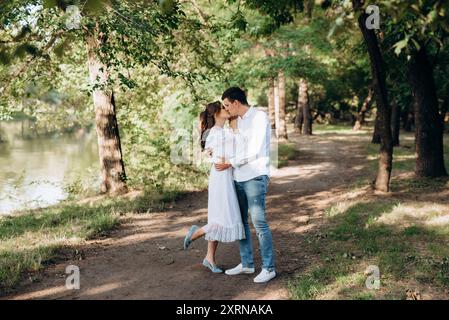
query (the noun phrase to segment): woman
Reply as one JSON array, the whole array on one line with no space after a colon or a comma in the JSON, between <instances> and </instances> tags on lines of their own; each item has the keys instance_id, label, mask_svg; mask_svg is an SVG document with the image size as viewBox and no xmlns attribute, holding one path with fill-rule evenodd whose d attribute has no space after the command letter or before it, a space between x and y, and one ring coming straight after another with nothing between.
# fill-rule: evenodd
<instances>
[{"instance_id":1,"label":"woman","mask_svg":"<svg viewBox=\"0 0 449 320\"><path fill-rule=\"evenodd\" d=\"M212 272L217 273L224 272L216 266L215 256L216 250L219 242L231 242L245 238L245 233L242 221L234 184L232 169L228 169L223 171L217 171L213 164L228 160L234 153L234 136L231 129L224 128L225 122L230 118L230 114L226 111L220 102L214 102L207 105L205 110L200 114L201 128L201 144L202 150L207 150L211 152L212 156L208 160L212 165L210 172L208 188L208 224L200 228L194 225L190 229L184 241L184 249L186 250L193 241L203 236L208 240L208 247L207 254L203 261L203 265L209 268Z\"/></svg>"}]
</instances>

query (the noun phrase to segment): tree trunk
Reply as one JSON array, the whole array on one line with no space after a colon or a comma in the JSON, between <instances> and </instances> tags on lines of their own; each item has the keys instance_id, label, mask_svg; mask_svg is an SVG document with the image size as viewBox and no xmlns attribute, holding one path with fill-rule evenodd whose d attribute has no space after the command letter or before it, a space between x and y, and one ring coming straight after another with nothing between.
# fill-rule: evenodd
<instances>
[{"instance_id":1,"label":"tree trunk","mask_svg":"<svg viewBox=\"0 0 449 320\"><path fill-rule=\"evenodd\" d=\"M301 86L299 83L298 88L298 96L296 113L295 120L295 131L299 133L300 134L302 133L304 121L303 104L301 100L302 99L301 92Z\"/></svg>"},{"instance_id":2,"label":"tree trunk","mask_svg":"<svg viewBox=\"0 0 449 320\"><path fill-rule=\"evenodd\" d=\"M374 91L372 88L369 88L368 94L363 103L357 115L353 130L359 131L365 123L365 116L367 111L368 111L371 104Z\"/></svg>"},{"instance_id":3,"label":"tree trunk","mask_svg":"<svg viewBox=\"0 0 449 320\"><path fill-rule=\"evenodd\" d=\"M302 106L298 104L297 111L296 109L295 126L295 131L300 134L302 134L303 130L304 120L304 114Z\"/></svg>"},{"instance_id":4,"label":"tree trunk","mask_svg":"<svg viewBox=\"0 0 449 320\"><path fill-rule=\"evenodd\" d=\"M275 129L276 137L279 138L279 108L279 90L278 79L275 79L274 84L275 84L274 89L275 105L274 103L275 109Z\"/></svg>"},{"instance_id":5,"label":"tree trunk","mask_svg":"<svg viewBox=\"0 0 449 320\"><path fill-rule=\"evenodd\" d=\"M275 110L275 82L274 78L270 78L268 81L268 113L271 126L271 130L276 129Z\"/></svg>"},{"instance_id":6,"label":"tree trunk","mask_svg":"<svg viewBox=\"0 0 449 320\"><path fill-rule=\"evenodd\" d=\"M365 43L367 47L371 63L374 83L374 88L379 119L379 130L381 139L379 163L377 175L374 185L375 190L385 192L389 192L389 187L392 167L393 153L393 149L391 129L391 109L388 102L388 94L386 86L386 79L384 63L376 35L374 30L367 28L365 23L368 17L363 8L362 0L353 0L353 5L356 12L360 12L358 23L364 38Z\"/></svg>"},{"instance_id":7,"label":"tree trunk","mask_svg":"<svg viewBox=\"0 0 449 320\"><path fill-rule=\"evenodd\" d=\"M282 70L278 72L279 102L279 121L278 138L281 140L287 140L286 114L286 86L285 88L286 83L285 74L283 70Z\"/></svg>"},{"instance_id":8,"label":"tree trunk","mask_svg":"<svg viewBox=\"0 0 449 320\"><path fill-rule=\"evenodd\" d=\"M308 92L308 83L305 79L301 78L299 82L299 103L303 112L303 128L302 133L305 135L311 135L312 133L312 116L310 110L310 104Z\"/></svg>"},{"instance_id":9,"label":"tree trunk","mask_svg":"<svg viewBox=\"0 0 449 320\"><path fill-rule=\"evenodd\" d=\"M116 114L114 96L112 90L108 88L109 75L107 66L100 59L98 55L98 50L104 41L101 35L95 33L86 35L86 43L88 55L89 76L91 82L94 86L93 95L93 101L95 109L95 119L99 153L102 180L100 188L100 193L122 193L127 191L125 168L123 162L120 138Z\"/></svg>"},{"instance_id":10,"label":"tree trunk","mask_svg":"<svg viewBox=\"0 0 449 320\"><path fill-rule=\"evenodd\" d=\"M306 16L308 20L311 20L313 15L313 9L315 2L315 0L306 0L304 4L305 6Z\"/></svg>"},{"instance_id":11,"label":"tree trunk","mask_svg":"<svg viewBox=\"0 0 449 320\"><path fill-rule=\"evenodd\" d=\"M393 146L399 146L400 144L399 140L400 130L400 107L395 99L394 101L393 99L392 108L391 126L392 128L392 140Z\"/></svg>"},{"instance_id":12,"label":"tree trunk","mask_svg":"<svg viewBox=\"0 0 449 320\"><path fill-rule=\"evenodd\" d=\"M403 115L403 128L406 132L410 132L413 131L414 123L414 116L413 105L410 109L412 110L407 110Z\"/></svg>"},{"instance_id":13,"label":"tree trunk","mask_svg":"<svg viewBox=\"0 0 449 320\"><path fill-rule=\"evenodd\" d=\"M380 126L380 121L378 113L378 111L377 110L376 115L374 129L371 142L373 144L379 144L381 143Z\"/></svg>"},{"instance_id":14,"label":"tree trunk","mask_svg":"<svg viewBox=\"0 0 449 320\"><path fill-rule=\"evenodd\" d=\"M424 177L433 177L446 176L447 174L444 163L443 142L443 129L438 108L438 102L433 75L433 68L429 61L426 48L422 43L420 50L413 54L408 66L408 73L412 91L414 107L415 121L415 132L416 150L417 156L415 172L417 176Z\"/></svg>"},{"instance_id":15,"label":"tree trunk","mask_svg":"<svg viewBox=\"0 0 449 320\"><path fill-rule=\"evenodd\" d=\"M446 121L447 117L447 113L449 109L449 92L448 92L442 103L441 110L440 114L443 131L444 133L445 129Z\"/></svg>"}]
</instances>

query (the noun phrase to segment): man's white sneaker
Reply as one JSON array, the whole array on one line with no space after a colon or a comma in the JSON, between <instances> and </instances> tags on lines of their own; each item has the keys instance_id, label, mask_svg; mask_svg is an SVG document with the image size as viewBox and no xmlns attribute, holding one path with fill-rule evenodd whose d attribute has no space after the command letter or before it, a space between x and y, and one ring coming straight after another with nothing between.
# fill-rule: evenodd
<instances>
[{"instance_id":1,"label":"man's white sneaker","mask_svg":"<svg viewBox=\"0 0 449 320\"><path fill-rule=\"evenodd\" d=\"M269 271L266 269L262 269L262 270L259 274L259 275L254 278L254 282L257 283L264 283L269 281L275 277L276 276L276 272L273 270L274 271Z\"/></svg>"},{"instance_id":2,"label":"man's white sneaker","mask_svg":"<svg viewBox=\"0 0 449 320\"><path fill-rule=\"evenodd\" d=\"M252 268L243 267L241 263L235 267L231 269L226 270L225 273L228 275L232 275L247 274L251 274L255 272L255 270L256 269Z\"/></svg>"}]
</instances>

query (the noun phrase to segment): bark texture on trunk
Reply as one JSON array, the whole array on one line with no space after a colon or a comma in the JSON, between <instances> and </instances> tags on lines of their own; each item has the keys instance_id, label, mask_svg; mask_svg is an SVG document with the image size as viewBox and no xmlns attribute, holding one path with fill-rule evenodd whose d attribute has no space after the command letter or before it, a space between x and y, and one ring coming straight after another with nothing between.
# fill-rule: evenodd
<instances>
[{"instance_id":1,"label":"bark texture on trunk","mask_svg":"<svg viewBox=\"0 0 449 320\"><path fill-rule=\"evenodd\" d=\"M295 121L295 131L300 134L302 134L303 127L304 123L303 111L302 106L298 104L296 112Z\"/></svg>"},{"instance_id":2,"label":"bark texture on trunk","mask_svg":"<svg viewBox=\"0 0 449 320\"><path fill-rule=\"evenodd\" d=\"M414 123L414 117L413 104L411 108L411 110L407 110L407 111L403 113L403 128L406 132L410 132L413 131Z\"/></svg>"},{"instance_id":3,"label":"bark texture on trunk","mask_svg":"<svg viewBox=\"0 0 449 320\"><path fill-rule=\"evenodd\" d=\"M443 133L445 131L445 127L447 119L447 113L449 110L449 92L448 92L442 103L440 115L443 129Z\"/></svg>"},{"instance_id":4,"label":"bark texture on trunk","mask_svg":"<svg viewBox=\"0 0 449 320\"><path fill-rule=\"evenodd\" d=\"M295 131L301 135L304 122L303 111L302 107L302 103L301 98L302 100L301 93L301 87L298 83L298 96L296 113L295 118Z\"/></svg>"},{"instance_id":5,"label":"bark texture on trunk","mask_svg":"<svg viewBox=\"0 0 449 320\"><path fill-rule=\"evenodd\" d=\"M360 13L358 21L365 43L367 46L372 68L374 84L374 88L379 119L379 126L381 139L379 163L377 176L374 185L375 190L385 192L389 192L393 155L393 149L391 127L391 109L388 100L388 95L386 85L386 76L384 62L380 49L377 37L375 31L367 28L365 23L368 17L363 8L363 1L359 0L353 0L353 4L355 11Z\"/></svg>"},{"instance_id":6,"label":"bark texture on trunk","mask_svg":"<svg viewBox=\"0 0 449 320\"><path fill-rule=\"evenodd\" d=\"M278 74L278 80L279 102L279 119L278 138L281 140L287 140L287 136L286 115L286 82L285 73L282 69Z\"/></svg>"},{"instance_id":7,"label":"bark texture on trunk","mask_svg":"<svg viewBox=\"0 0 449 320\"><path fill-rule=\"evenodd\" d=\"M271 129L276 129L275 110L275 82L274 78L270 78L268 81L268 110L269 120L271 125Z\"/></svg>"},{"instance_id":8,"label":"bark texture on trunk","mask_svg":"<svg viewBox=\"0 0 449 320\"><path fill-rule=\"evenodd\" d=\"M313 15L313 10L315 2L315 0L306 0L304 4L305 6L306 16L308 20L311 20Z\"/></svg>"},{"instance_id":9,"label":"bark texture on trunk","mask_svg":"<svg viewBox=\"0 0 449 320\"><path fill-rule=\"evenodd\" d=\"M378 111L377 110L375 120L374 129L372 137L371 143L375 144L379 144L381 143L380 128L380 120L378 115Z\"/></svg>"},{"instance_id":10,"label":"bark texture on trunk","mask_svg":"<svg viewBox=\"0 0 449 320\"><path fill-rule=\"evenodd\" d=\"M399 146L400 144L399 138L400 132L400 107L395 99L394 101L393 99L392 106L392 115L391 120L392 134L392 138L393 146Z\"/></svg>"},{"instance_id":11,"label":"bark texture on trunk","mask_svg":"<svg viewBox=\"0 0 449 320\"><path fill-rule=\"evenodd\" d=\"M447 174L444 163L443 142L443 128L438 108L438 102L433 74L433 68L429 60L425 46L421 43L421 49L413 54L408 66L408 70L409 78L412 89L415 119L415 136L417 157L415 171L416 175L422 177L433 177L446 176Z\"/></svg>"},{"instance_id":12,"label":"bark texture on trunk","mask_svg":"<svg viewBox=\"0 0 449 320\"><path fill-rule=\"evenodd\" d=\"M275 86L274 89L275 105L274 103L275 109L275 133L277 138L279 138L279 108L279 90L278 79L276 78L274 82Z\"/></svg>"},{"instance_id":13,"label":"bark texture on trunk","mask_svg":"<svg viewBox=\"0 0 449 320\"><path fill-rule=\"evenodd\" d=\"M357 114L355 123L353 129L354 130L360 130L365 123L365 118L366 114L369 109L370 108L374 92L375 91L371 88L370 88L367 95L360 108L360 109Z\"/></svg>"},{"instance_id":14,"label":"bark texture on trunk","mask_svg":"<svg viewBox=\"0 0 449 320\"><path fill-rule=\"evenodd\" d=\"M308 83L305 79L301 78L299 82L299 96L300 94L299 100L300 108L302 109L303 113L303 128L302 133L305 135L311 135L312 133L312 117L310 109L310 104L308 90Z\"/></svg>"},{"instance_id":15,"label":"bark texture on trunk","mask_svg":"<svg viewBox=\"0 0 449 320\"><path fill-rule=\"evenodd\" d=\"M109 75L107 66L99 60L98 51L101 46L103 41L102 36L95 32L86 36L86 43L88 55L88 64L90 81L94 85L93 96L93 101L95 109L95 119L99 153L102 180L100 188L100 192L105 193L122 193L127 191L125 168L124 166L118 125L116 116L115 103L113 92L108 86Z\"/></svg>"}]
</instances>

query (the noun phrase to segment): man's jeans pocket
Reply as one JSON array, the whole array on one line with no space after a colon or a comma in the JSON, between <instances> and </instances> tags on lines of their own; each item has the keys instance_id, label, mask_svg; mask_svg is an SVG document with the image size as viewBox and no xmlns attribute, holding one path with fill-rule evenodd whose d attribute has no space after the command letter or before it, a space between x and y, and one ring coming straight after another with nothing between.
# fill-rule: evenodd
<instances>
[{"instance_id":1,"label":"man's jeans pocket","mask_svg":"<svg viewBox=\"0 0 449 320\"><path fill-rule=\"evenodd\" d=\"M268 178L266 175L262 175L254 178L253 179L246 182L244 188L246 193L248 197L252 197L268 193L267 192Z\"/></svg>"}]
</instances>

